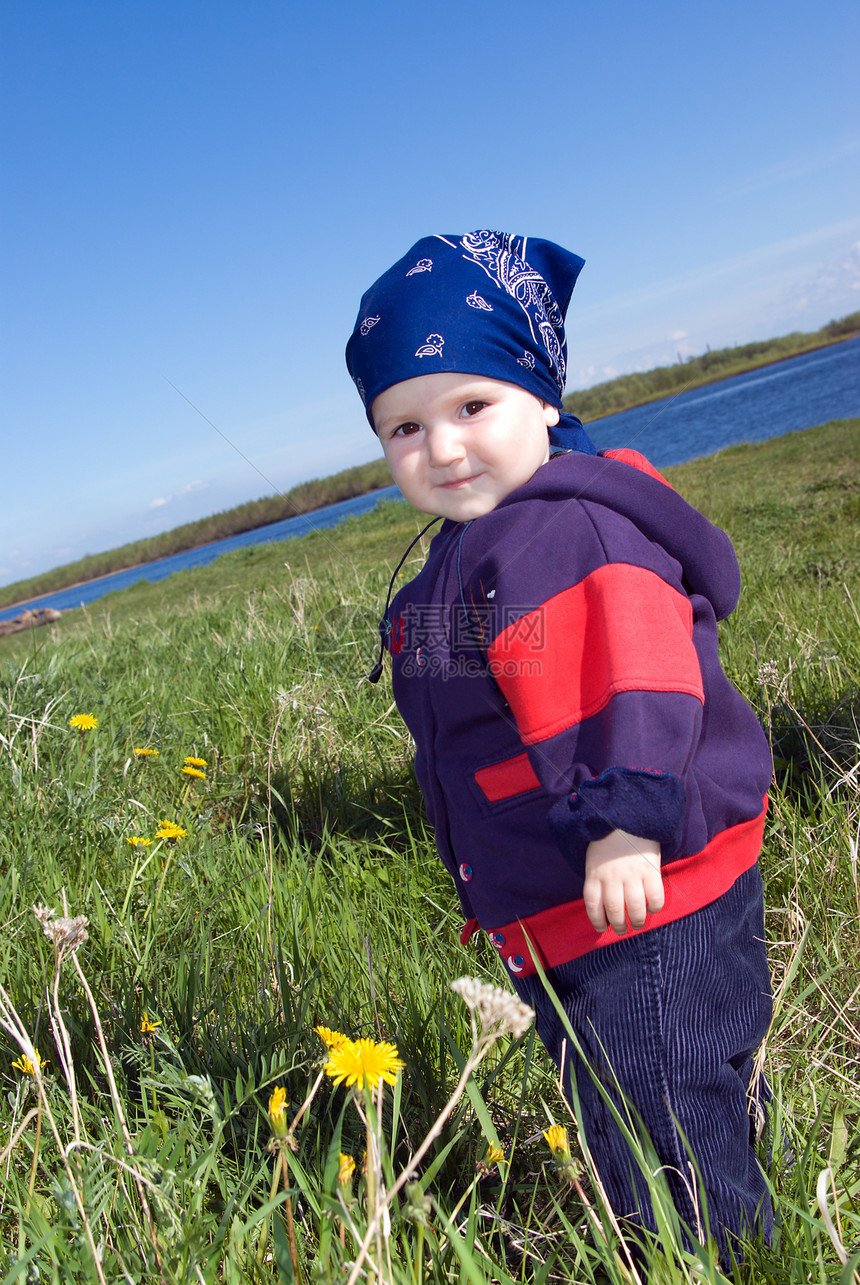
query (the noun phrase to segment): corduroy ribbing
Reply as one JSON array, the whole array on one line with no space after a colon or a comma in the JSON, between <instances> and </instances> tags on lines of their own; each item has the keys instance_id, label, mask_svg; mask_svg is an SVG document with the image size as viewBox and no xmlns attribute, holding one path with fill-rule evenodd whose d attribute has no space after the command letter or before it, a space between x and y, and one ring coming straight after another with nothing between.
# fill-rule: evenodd
<instances>
[{"instance_id":1,"label":"corduroy ribbing","mask_svg":"<svg viewBox=\"0 0 860 1285\"><path fill-rule=\"evenodd\" d=\"M676 1208L694 1233L704 1222L705 1203L710 1230L725 1254L733 1238L758 1232L770 1240L774 1217L755 1150L749 1100L766 1096L766 1086L751 1085L754 1053L769 1027L772 1004L764 938L761 879L757 865L742 875L724 896L692 914L644 934L625 939L550 970L547 974L591 1065L606 1082L614 1079L641 1120L659 1156ZM569 1095L571 1071L575 1074L587 1142L615 1213L655 1231L656 1225L645 1182L607 1106L586 1067L577 1056L568 1056L565 1075ZM512 979L520 996L536 1009L538 1034L559 1065L565 1031L538 976ZM692 1151L701 1180L695 1179L684 1137Z\"/></svg>"}]
</instances>

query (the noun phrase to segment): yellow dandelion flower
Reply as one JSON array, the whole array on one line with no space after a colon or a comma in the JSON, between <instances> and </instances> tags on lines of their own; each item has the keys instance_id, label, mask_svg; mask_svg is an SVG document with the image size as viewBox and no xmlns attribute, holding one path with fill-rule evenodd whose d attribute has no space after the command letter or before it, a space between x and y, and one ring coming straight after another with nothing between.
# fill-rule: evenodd
<instances>
[{"instance_id":1,"label":"yellow dandelion flower","mask_svg":"<svg viewBox=\"0 0 860 1285\"><path fill-rule=\"evenodd\" d=\"M185 758L184 762L187 766L204 768L208 766L207 760L197 757L189 756Z\"/></svg>"},{"instance_id":2,"label":"yellow dandelion flower","mask_svg":"<svg viewBox=\"0 0 860 1285\"><path fill-rule=\"evenodd\" d=\"M559 1180L565 1183L572 1184L576 1181L581 1169L580 1165L571 1155L567 1129L559 1125L552 1125L542 1133L552 1152L553 1160Z\"/></svg>"},{"instance_id":3,"label":"yellow dandelion flower","mask_svg":"<svg viewBox=\"0 0 860 1285\"><path fill-rule=\"evenodd\" d=\"M348 1037L323 1025L319 1025L313 1028L315 1032L326 1046L330 1049L334 1048L346 1041Z\"/></svg>"},{"instance_id":4,"label":"yellow dandelion flower","mask_svg":"<svg viewBox=\"0 0 860 1285\"><path fill-rule=\"evenodd\" d=\"M286 1115L287 1100L285 1089L281 1086L276 1086L269 1099L268 1110L274 1134L278 1139L286 1136L288 1129Z\"/></svg>"},{"instance_id":5,"label":"yellow dandelion flower","mask_svg":"<svg viewBox=\"0 0 860 1285\"><path fill-rule=\"evenodd\" d=\"M150 758L157 759L159 755L159 751L156 749L148 747L133 747L133 754L139 758Z\"/></svg>"},{"instance_id":6,"label":"yellow dandelion flower","mask_svg":"<svg viewBox=\"0 0 860 1285\"><path fill-rule=\"evenodd\" d=\"M205 772L191 766L183 766L180 771L190 777L202 780L207 780Z\"/></svg>"},{"instance_id":7,"label":"yellow dandelion flower","mask_svg":"<svg viewBox=\"0 0 860 1285\"><path fill-rule=\"evenodd\" d=\"M143 846L150 846L153 841L148 838L140 836L127 836L125 840L128 844L134 847Z\"/></svg>"},{"instance_id":8,"label":"yellow dandelion flower","mask_svg":"<svg viewBox=\"0 0 860 1285\"><path fill-rule=\"evenodd\" d=\"M543 1131L543 1135L554 1156L561 1155L569 1158L570 1153L568 1133L566 1128L560 1125L552 1125L547 1130Z\"/></svg>"},{"instance_id":9,"label":"yellow dandelion flower","mask_svg":"<svg viewBox=\"0 0 860 1285\"><path fill-rule=\"evenodd\" d=\"M149 1019L147 1014L145 1011L142 1015L140 1026L140 1030L141 1034L151 1034L162 1024L159 1020L154 1022Z\"/></svg>"},{"instance_id":10,"label":"yellow dandelion flower","mask_svg":"<svg viewBox=\"0 0 860 1285\"><path fill-rule=\"evenodd\" d=\"M269 1115L273 1122L277 1122L284 1121L287 1103L286 1090L281 1086L276 1086L271 1095L269 1101Z\"/></svg>"},{"instance_id":11,"label":"yellow dandelion flower","mask_svg":"<svg viewBox=\"0 0 860 1285\"><path fill-rule=\"evenodd\" d=\"M351 1186L355 1172L356 1164L354 1158L350 1155L344 1153L340 1153L337 1177L337 1182L340 1187L347 1187Z\"/></svg>"},{"instance_id":12,"label":"yellow dandelion flower","mask_svg":"<svg viewBox=\"0 0 860 1285\"><path fill-rule=\"evenodd\" d=\"M12 1068L18 1070L23 1074L31 1076L35 1076L37 1066L40 1069L47 1065L47 1059L43 1059L39 1053L38 1049L34 1048L36 1063L35 1067L31 1060L26 1054L22 1054L21 1057L12 1062Z\"/></svg>"},{"instance_id":13,"label":"yellow dandelion flower","mask_svg":"<svg viewBox=\"0 0 860 1285\"><path fill-rule=\"evenodd\" d=\"M399 1057L396 1046L388 1042L377 1042L366 1038L353 1041L348 1039L330 1048L329 1057L325 1065L325 1072L336 1085L343 1083L350 1087L355 1086L361 1090L366 1085L373 1090L383 1081L391 1085L395 1085L397 1072L406 1065Z\"/></svg>"},{"instance_id":14,"label":"yellow dandelion flower","mask_svg":"<svg viewBox=\"0 0 860 1285\"><path fill-rule=\"evenodd\" d=\"M174 840L187 837L188 832L184 829L173 822L164 820L160 822L160 827L155 833L155 839Z\"/></svg>"},{"instance_id":15,"label":"yellow dandelion flower","mask_svg":"<svg viewBox=\"0 0 860 1285\"><path fill-rule=\"evenodd\" d=\"M490 1143L488 1148L485 1161L487 1165L496 1165L505 1161L505 1154L502 1149Z\"/></svg>"},{"instance_id":16,"label":"yellow dandelion flower","mask_svg":"<svg viewBox=\"0 0 860 1285\"><path fill-rule=\"evenodd\" d=\"M83 733L86 733L99 727L98 721L91 713L74 715L69 721L69 726Z\"/></svg>"}]
</instances>

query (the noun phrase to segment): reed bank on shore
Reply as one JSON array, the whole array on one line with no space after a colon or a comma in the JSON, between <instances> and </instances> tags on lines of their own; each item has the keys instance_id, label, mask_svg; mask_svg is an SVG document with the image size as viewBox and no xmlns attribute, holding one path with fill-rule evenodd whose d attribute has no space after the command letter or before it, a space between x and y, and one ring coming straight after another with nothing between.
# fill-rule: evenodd
<instances>
[{"instance_id":1,"label":"reed bank on shore","mask_svg":"<svg viewBox=\"0 0 860 1285\"><path fill-rule=\"evenodd\" d=\"M22 581L0 588L0 609L21 604L115 573L224 539L385 487L391 480L383 460L379 459L338 472L327 478L305 482L286 493L262 498L152 537L85 558ZM566 397L567 408L580 415L585 422L726 378L848 339L860 333L860 313L855 313L812 333L797 333L777 339L709 352L669 367L628 375Z\"/></svg>"},{"instance_id":2,"label":"reed bank on shore","mask_svg":"<svg viewBox=\"0 0 860 1285\"><path fill-rule=\"evenodd\" d=\"M779 579L788 574L841 575L856 599L859 554L856 533L860 515L860 418L836 421L754 444L743 444L664 470L667 477L682 495L732 536L747 584L760 567L763 574ZM179 572L155 584L143 581L121 591L107 594L88 607L62 613L62 619L38 630L39 649L79 619L110 617L115 623L162 610L186 615L201 595L214 594L227 604L257 592L278 592L298 575L327 580L337 562L353 568L357 574L389 574L409 542L427 519L402 501L392 501L338 526L285 541L254 545L225 554L208 565ZM0 640L0 657L22 657L34 648L30 630ZM411 556L405 571L419 566L424 556L420 546ZM375 633L375 623L369 623L369 637Z\"/></svg>"}]
</instances>

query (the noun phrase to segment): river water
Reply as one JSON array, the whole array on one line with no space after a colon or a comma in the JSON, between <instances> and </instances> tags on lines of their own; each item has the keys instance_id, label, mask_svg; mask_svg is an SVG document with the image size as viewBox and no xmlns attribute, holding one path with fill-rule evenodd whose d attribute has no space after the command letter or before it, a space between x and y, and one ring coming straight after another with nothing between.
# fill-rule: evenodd
<instances>
[{"instance_id":1,"label":"river water","mask_svg":"<svg viewBox=\"0 0 860 1285\"><path fill-rule=\"evenodd\" d=\"M860 415L860 337L815 351L589 423L588 430L599 448L635 447L660 468L694 459L740 442L754 442L840 418Z\"/></svg>"},{"instance_id":2,"label":"river water","mask_svg":"<svg viewBox=\"0 0 860 1285\"><path fill-rule=\"evenodd\" d=\"M684 462L740 442L755 442L834 419L860 415L860 337L589 423L588 430L599 448L630 446L645 454L657 467ZM155 583L180 570L208 564L222 554L238 548L305 535L311 530L332 527L347 518L367 512L384 500L401 496L394 486L281 521L24 603L29 608L50 606L60 610L81 606L144 579ZM12 618L24 610L21 604L0 611L0 620Z\"/></svg>"},{"instance_id":3,"label":"river water","mask_svg":"<svg viewBox=\"0 0 860 1285\"><path fill-rule=\"evenodd\" d=\"M270 524L145 564L104 576L99 579L53 593L26 603L0 610L0 620L12 618L20 614L24 608L47 607L63 610L85 605L108 593L126 588L141 580L157 582L177 572L208 564L221 555L243 547L303 536L314 530L332 527L349 517L368 512L384 499L402 499L397 487L393 485L321 509Z\"/></svg>"}]
</instances>

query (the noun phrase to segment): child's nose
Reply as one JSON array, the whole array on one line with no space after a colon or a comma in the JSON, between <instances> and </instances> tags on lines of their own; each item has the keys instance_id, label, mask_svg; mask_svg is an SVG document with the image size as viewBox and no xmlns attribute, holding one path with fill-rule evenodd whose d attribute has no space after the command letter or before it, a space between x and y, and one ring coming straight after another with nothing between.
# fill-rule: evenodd
<instances>
[{"instance_id":1,"label":"child's nose","mask_svg":"<svg viewBox=\"0 0 860 1285\"><path fill-rule=\"evenodd\" d=\"M433 467L445 467L463 457L465 449L461 436L457 428L452 425L434 425L427 435L427 445L429 461Z\"/></svg>"}]
</instances>

